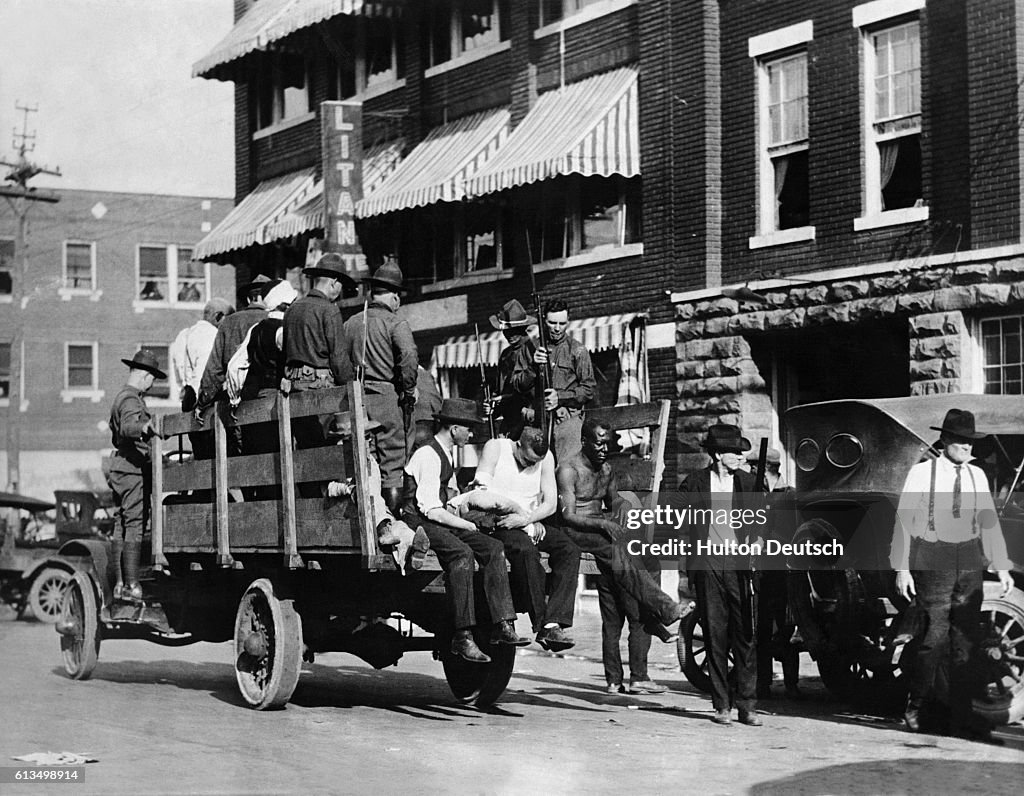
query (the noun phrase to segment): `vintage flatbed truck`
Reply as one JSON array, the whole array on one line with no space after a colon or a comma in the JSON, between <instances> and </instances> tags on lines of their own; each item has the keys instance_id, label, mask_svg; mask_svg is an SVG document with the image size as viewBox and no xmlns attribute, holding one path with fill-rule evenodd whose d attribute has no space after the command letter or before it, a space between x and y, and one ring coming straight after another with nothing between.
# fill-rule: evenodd
<instances>
[{"instance_id":1,"label":"vintage flatbed truck","mask_svg":"<svg viewBox=\"0 0 1024 796\"><path fill-rule=\"evenodd\" d=\"M367 494L367 449L361 384L354 382L344 387L295 393L243 402L234 412L219 404L210 427L202 427L188 414L164 416L152 444L153 473L151 531L143 541L152 564L143 575L144 601L136 605L113 599L114 580L104 545L81 542L89 562L71 578L58 628L66 673L75 680L89 677L97 663L101 641L136 637L167 646L233 641L236 681L246 703L257 710L285 706L297 685L302 663L320 652L350 652L378 668L395 664L407 651L430 651L440 662L457 701L486 708L500 698L513 672L515 650L511 647L486 645L491 664L471 664L449 654L452 625L440 567L432 554L402 576L391 556L380 550ZM613 422L653 426L654 455L642 460L625 457L617 464L639 486L660 480L668 401L618 410L600 410ZM353 413L353 437L337 445L293 450L292 430L295 423L309 423L343 409ZM213 435L214 458L166 463L164 454L188 434ZM254 434L278 442L272 452L228 457L228 434ZM299 496L318 492L315 485L348 478L355 484L355 500ZM478 599L476 609L486 611L486 600ZM398 629L380 618L398 619ZM245 500L231 500L241 490Z\"/></svg>"}]
</instances>

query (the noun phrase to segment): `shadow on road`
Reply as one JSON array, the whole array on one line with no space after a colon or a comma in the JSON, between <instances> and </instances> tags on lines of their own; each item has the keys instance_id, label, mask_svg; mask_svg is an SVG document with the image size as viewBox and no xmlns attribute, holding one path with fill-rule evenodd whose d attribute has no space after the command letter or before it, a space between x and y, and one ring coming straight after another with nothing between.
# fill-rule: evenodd
<instances>
[{"instance_id":1,"label":"shadow on road","mask_svg":"<svg viewBox=\"0 0 1024 796\"><path fill-rule=\"evenodd\" d=\"M784 778L756 784L747 791L752 796L789 796L806 793L876 794L958 793L1020 793L1021 765L973 760L897 759L845 764L802 772Z\"/></svg>"}]
</instances>

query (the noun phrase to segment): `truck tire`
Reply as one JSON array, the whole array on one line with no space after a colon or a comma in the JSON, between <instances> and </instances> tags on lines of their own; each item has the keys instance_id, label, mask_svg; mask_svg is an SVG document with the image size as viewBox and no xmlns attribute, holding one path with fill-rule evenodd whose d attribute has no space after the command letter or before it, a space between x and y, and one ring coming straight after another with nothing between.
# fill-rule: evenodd
<instances>
[{"instance_id":1,"label":"truck tire","mask_svg":"<svg viewBox=\"0 0 1024 796\"><path fill-rule=\"evenodd\" d=\"M78 572L73 575L65 592L60 620L61 646L64 669L70 678L78 680L88 679L97 664L101 639L98 602L92 580L88 575Z\"/></svg>"},{"instance_id":2,"label":"truck tire","mask_svg":"<svg viewBox=\"0 0 1024 796\"><path fill-rule=\"evenodd\" d=\"M477 643L491 658L491 662L486 664L471 663L451 654L450 649L451 634L446 635L442 641L440 655L446 678L452 693L459 703L485 709L495 704L504 692L510 680L514 667L516 648L508 645L490 645L487 633L474 629L474 636Z\"/></svg>"},{"instance_id":3,"label":"truck tire","mask_svg":"<svg viewBox=\"0 0 1024 796\"><path fill-rule=\"evenodd\" d=\"M38 621L48 624L55 624L61 615L64 594L71 576L67 571L54 567L44 567L33 579L28 596L28 604L32 613Z\"/></svg>"},{"instance_id":4,"label":"truck tire","mask_svg":"<svg viewBox=\"0 0 1024 796\"><path fill-rule=\"evenodd\" d=\"M291 697L298 682L302 664L303 644L301 621L292 600L282 600L277 597L269 580L262 578L253 582L242 596L236 615L234 638L235 670L239 690L248 705L258 710L283 708Z\"/></svg>"},{"instance_id":5,"label":"truck tire","mask_svg":"<svg viewBox=\"0 0 1024 796\"><path fill-rule=\"evenodd\" d=\"M1024 591L1015 587L1004 597L999 596L1000 588L998 582L986 581L981 615L988 628L987 636L982 643L979 658L985 661L986 682L983 695L974 699L974 713L993 726L1019 722L1024 716Z\"/></svg>"}]
</instances>

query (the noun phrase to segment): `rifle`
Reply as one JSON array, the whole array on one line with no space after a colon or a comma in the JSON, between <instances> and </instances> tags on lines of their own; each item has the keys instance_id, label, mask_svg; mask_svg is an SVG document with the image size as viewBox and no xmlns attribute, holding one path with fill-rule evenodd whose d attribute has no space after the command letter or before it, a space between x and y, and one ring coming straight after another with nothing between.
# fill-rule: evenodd
<instances>
[{"instance_id":1,"label":"rifle","mask_svg":"<svg viewBox=\"0 0 1024 796\"><path fill-rule=\"evenodd\" d=\"M367 286L363 291L367 291L364 296L364 302L362 315L363 319L363 336L361 358L357 373L359 381L365 386L366 360L368 329L368 319L369 289Z\"/></svg>"},{"instance_id":2,"label":"rifle","mask_svg":"<svg viewBox=\"0 0 1024 796\"><path fill-rule=\"evenodd\" d=\"M536 410L536 415L544 438L550 447L552 432L552 413L546 410L545 405L546 392L551 388L552 378L550 358L540 369L538 374L539 394ZM538 316L538 323L539 345L550 355L547 344L544 317L540 296L537 292L533 292L532 297Z\"/></svg>"},{"instance_id":3,"label":"rifle","mask_svg":"<svg viewBox=\"0 0 1024 796\"><path fill-rule=\"evenodd\" d=\"M491 404L491 391L487 380L483 358L482 342L480 336L478 324L474 324L475 335L477 346L478 361L485 404L489 409L487 414L490 437L492 439L496 438L493 414Z\"/></svg>"}]
</instances>

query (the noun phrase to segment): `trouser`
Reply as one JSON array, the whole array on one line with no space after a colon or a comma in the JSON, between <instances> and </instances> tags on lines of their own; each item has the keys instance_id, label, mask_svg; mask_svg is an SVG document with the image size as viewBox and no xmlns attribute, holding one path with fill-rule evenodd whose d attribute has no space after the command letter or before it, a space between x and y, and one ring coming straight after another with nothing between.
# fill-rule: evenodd
<instances>
[{"instance_id":1,"label":"trouser","mask_svg":"<svg viewBox=\"0 0 1024 796\"><path fill-rule=\"evenodd\" d=\"M149 499L151 491L151 479L148 469L142 472L130 472L116 469L116 464L110 473L109 481L115 501L119 508L117 524L111 549L112 567L108 567L108 574L113 574L115 581L120 582L122 575L121 560L123 556L123 578L130 584L137 584L143 533L149 514Z\"/></svg>"},{"instance_id":2,"label":"trouser","mask_svg":"<svg viewBox=\"0 0 1024 796\"><path fill-rule=\"evenodd\" d=\"M582 413L578 411L570 411L566 419L552 424L552 432L555 462L564 462L574 456L582 450L581 436L583 421Z\"/></svg>"},{"instance_id":3,"label":"trouser","mask_svg":"<svg viewBox=\"0 0 1024 796\"><path fill-rule=\"evenodd\" d=\"M618 586L612 578L601 573L596 580L602 624L602 658L607 685L622 684L624 675L620 641L623 626L628 625L627 648L631 682L640 682L648 680L648 656L652 636L644 629L637 601ZM644 565L648 566L651 562L645 560ZM647 569L653 575L654 569Z\"/></svg>"},{"instance_id":4,"label":"trouser","mask_svg":"<svg viewBox=\"0 0 1024 796\"><path fill-rule=\"evenodd\" d=\"M637 601L640 619L645 625L649 622L671 623L676 618L677 602L664 592L649 572L638 565L635 558L628 554L624 546L625 539L615 544L598 532L582 531L566 528L565 533L581 551L592 554L602 575L609 577L621 590Z\"/></svg>"},{"instance_id":5,"label":"trouser","mask_svg":"<svg viewBox=\"0 0 1024 796\"><path fill-rule=\"evenodd\" d=\"M712 700L715 710L728 710L733 704L742 711L753 711L756 704L756 687L757 667L754 631L756 610L752 596L751 572L737 571L721 563L705 559L704 568L696 572L696 588L712 690ZM729 687L729 651L733 653L735 673L735 692Z\"/></svg>"},{"instance_id":6,"label":"trouser","mask_svg":"<svg viewBox=\"0 0 1024 796\"><path fill-rule=\"evenodd\" d=\"M793 622L787 620L787 572L775 570L765 570L757 574L757 626L756 647L757 669L757 687L760 692L770 688L773 674L773 655L777 651L782 664L784 683L787 688L797 687L799 676L799 651L789 641L793 628Z\"/></svg>"},{"instance_id":7,"label":"trouser","mask_svg":"<svg viewBox=\"0 0 1024 796\"><path fill-rule=\"evenodd\" d=\"M947 703L954 723L968 721L972 711L972 698L977 687L977 678L972 669L972 655L981 637L981 605L983 598L983 574L986 564L980 542L976 540L960 543L927 542L914 538L911 545L910 562L917 595L917 602L925 618L926 627L919 641L909 678L909 696L911 704L919 706L927 699Z\"/></svg>"},{"instance_id":8,"label":"trouser","mask_svg":"<svg viewBox=\"0 0 1024 796\"><path fill-rule=\"evenodd\" d=\"M428 537L431 549L435 552L447 576L447 590L451 604L455 629L459 630L475 626L477 622L475 610L473 585L474 577L474 560L479 564L484 595L492 622L515 619L515 611L509 587L506 560L501 542L475 530L464 530L442 525L423 519L417 519L409 524L422 526Z\"/></svg>"},{"instance_id":9,"label":"trouser","mask_svg":"<svg viewBox=\"0 0 1024 796\"><path fill-rule=\"evenodd\" d=\"M529 613L534 632L539 632L547 623L556 623L562 627L571 627L573 623L576 589L578 581L580 550L559 527L546 525L544 538L536 545L521 529L505 530L495 528L490 535L503 543L506 558L510 563L509 581L516 611ZM551 571L549 580L539 557L542 552L548 554L548 563Z\"/></svg>"},{"instance_id":10,"label":"trouser","mask_svg":"<svg viewBox=\"0 0 1024 796\"><path fill-rule=\"evenodd\" d=\"M403 486L403 472L413 438L411 431L407 440L402 409L398 404L398 398L394 385L388 382L366 381L365 405L368 418L381 423L382 427L374 433L375 443L375 455L381 470L383 488L394 488Z\"/></svg>"},{"instance_id":11,"label":"trouser","mask_svg":"<svg viewBox=\"0 0 1024 796\"><path fill-rule=\"evenodd\" d=\"M319 447L328 444L324 427L329 420L330 415L318 416L314 415L294 418L291 421L291 431L297 449L305 449ZM327 376L320 375L316 377L292 379L291 389L294 393L308 390L325 389L335 386L332 380ZM316 482L298 483L297 488L299 496L305 498L315 498L321 496L321 485Z\"/></svg>"}]
</instances>

